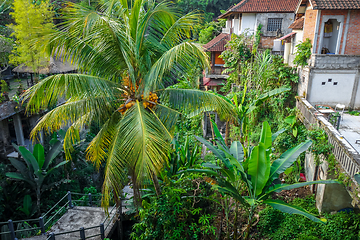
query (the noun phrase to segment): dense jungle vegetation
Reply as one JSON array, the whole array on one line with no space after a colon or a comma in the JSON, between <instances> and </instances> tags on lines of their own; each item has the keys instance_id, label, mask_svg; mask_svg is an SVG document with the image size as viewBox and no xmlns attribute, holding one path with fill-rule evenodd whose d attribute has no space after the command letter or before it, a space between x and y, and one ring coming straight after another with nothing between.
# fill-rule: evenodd
<instances>
[{"instance_id":1,"label":"dense jungle vegetation","mask_svg":"<svg viewBox=\"0 0 360 240\"><path fill-rule=\"evenodd\" d=\"M219 91L204 91L201 83L203 69L209 68L209 60L201 45L207 42L220 33L225 21L210 21L237 1L209 1L178 0L174 3L147 0L75 1L68 3L64 1L49 1L7 0L0 5L0 42L6 49L0 51L0 64L3 68L44 58L44 50L48 55L60 52L78 66L78 73L37 76L37 84L18 96L29 114L45 113L31 133L34 145L31 149L13 144L21 158L0 159L0 221L36 218L48 210L68 192L102 194L102 207L107 208L117 201L123 187L129 183L134 190L133 205L127 217L135 222L128 237L134 239L360 239L360 216L356 213L320 214L315 206L315 199L308 185L320 183L333 184L339 181L303 181L305 152L311 151L318 158L334 160L324 130L318 129L307 130L299 120L295 100L298 78L297 69L284 64L281 56L272 55L269 50L259 48L260 25L255 35L232 35L222 56L229 77ZM203 135L202 122L205 116L210 119L211 138L206 140ZM225 131L220 131L210 112L215 112L226 127ZM43 145L38 142L39 134L44 131ZM88 204L87 199L79 196L80 204ZM42 28L24 25L32 21ZM64 104L56 106L61 99L67 100ZM41 66L35 63L30 66L35 69ZM23 20L32 13L32 20Z\"/></svg>"}]
</instances>

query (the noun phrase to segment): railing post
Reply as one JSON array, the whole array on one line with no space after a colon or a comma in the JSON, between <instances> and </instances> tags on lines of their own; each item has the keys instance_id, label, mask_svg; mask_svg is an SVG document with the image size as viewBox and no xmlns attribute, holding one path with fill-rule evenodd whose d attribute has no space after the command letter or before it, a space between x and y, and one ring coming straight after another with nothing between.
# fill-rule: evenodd
<instances>
[{"instance_id":1,"label":"railing post","mask_svg":"<svg viewBox=\"0 0 360 240\"><path fill-rule=\"evenodd\" d=\"M8 219L8 226L10 233L11 239L14 240L16 239L15 234L13 223L14 222L10 219L9 221Z\"/></svg>"},{"instance_id":2,"label":"railing post","mask_svg":"<svg viewBox=\"0 0 360 240\"><path fill-rule=\"evenodd\" d=\"M41 231L42 234L45 234L45 230L44 221L43 217L39 217L39 224Z\"/></svg>"},{"instance_id":3,"label":"railing post","mask_svg":"<svg viewBox=\"0 0 360 240\"><path fill-rule=\"evenodd\" d=\"M336 129L339 130L341 118L341 116L340 114L337 118L337 124Z\"/></svg>"},{"instance_id":4,"label":"railing post","mask_svg":"<svg viewBox=\"0 0 360 240\"><path fill-rule=\"evenodd\" d=\"M55 240L55 233L51 233L50 236L50 240Z\"/></svg>"},{"instance_id":5,"label":"railing post","mask_svg":"<svg viewBox=\"0 0 360 240\"><path fill-rule=\"evenodd\" d=\"M105 230L104 225L102 222L100 225L100 229L101 239L103 240L105 237Z\"/></svg>"},{"instance_id":6,"label":"railing post","mask_svg":"<svg viewBox=\"0 0 360 240\"><path fill-rule=\"evenodd\" d=\"M68 198L69 204L69 208L73 208L71 196L71 192L69 190L68 192Z\"/></svg>"},{"instance_id":7,"label":"railing post","mask_svg":"<svg viewBox=\"0 0 360 240\"><path fill-rule=\"evenodd\" d=\"M92 204L92 194L90 193L88 194L89 198L89 205L91 208Z\"/></svg>"},{"instance_id":8,"label":"railing post","mask_svg":"<svg viewBox=\"0 0 360 240\"><path fill-rule=\"evenodd\" d=\"M80 238L81 240L85 240L85 232L84 227L81 227L80 230Z\"/></svg>"}]
</instances>

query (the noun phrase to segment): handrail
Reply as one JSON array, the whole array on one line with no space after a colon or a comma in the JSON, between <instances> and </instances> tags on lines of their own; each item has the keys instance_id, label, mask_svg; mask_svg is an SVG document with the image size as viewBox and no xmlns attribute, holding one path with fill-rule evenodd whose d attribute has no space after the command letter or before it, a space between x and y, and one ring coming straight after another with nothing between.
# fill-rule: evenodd
<instances>
[{"instance_id":1,"label":"handrail","mask_svg":"<svg viewBox=\"0 0 360 240\"><path fill-rule=\"evenodd\" d=\"M54 215L50 218L48 220L44 225L46 226L61 210L67 205L69 204L69 201L67 201Z\"/></svg>"},{"instance_id":2,"label":"handrail","mask_svg":"<svg viewBox=\"0 0 360 240\"><path fill-rule=\"evenodd\" d=\"M48 212L41 216L44 217L50 212L63 200L67 197L69 193L66 193L63 198L60 198L62 199L58 201Z\"/></svg>"}]
</instances>

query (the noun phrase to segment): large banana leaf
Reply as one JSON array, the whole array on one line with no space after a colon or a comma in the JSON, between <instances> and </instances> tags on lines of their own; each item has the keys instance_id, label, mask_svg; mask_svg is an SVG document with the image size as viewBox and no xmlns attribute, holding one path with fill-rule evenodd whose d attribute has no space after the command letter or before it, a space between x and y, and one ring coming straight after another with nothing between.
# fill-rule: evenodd
<instances>
[{"instance_id":1,"label":"large banana leaf","mask_svg":"<svg viewBox=\"0 0 360 240\"><path fill-rule=\"evenodd\" d=\"M40 144L35 144L33 152L33 154L37 161L39 166L39 169L42 169L43 165L44 165L45 159L44 149L42 145Z\"/></svg>"},{"instance_id":2,"label":"large banana leaf","mask_svg":"<svg viewBox=\"0 0 360 240\"><path fill-rule=\"evenodd\" d=\"M24 147L23 146L19 146L18 149L20 153L23 157L24 159L28 164L31 170L32 169L35 173L40 171L39 166L39 165L36 159L31 152Z\"/></svg>"},{"instance_id":3,"label":"large banana leaf","mask_svg":"<svg viewBox=\"0 0 360 240\"><path fill-rule=\"evenodd\" d=\"M262 132L261 130L260 140L259 142L263 143L266 149L269 149L271 147L272 143L272 135L270 126L266 120L264 123L263 121Z\"/></svg>"},{"instance_id":4,"label":"large banana leaf","mask_svg":"<svg viewBox=\"0 0 360 240\"><path fill-rule=\"evenodd\" d=\"M18 173L6 173L5 175L10 178L21 180L25 181L30 184L30 185L34 187L36 186L34 182L26 178L20 174Z\"/></svg>"},{"instance_id":5,"label":"large banana leaf","mask_svg":"<svg viewBox=\"0 0 360 240\"><path fill-rule=\"evenodd\" d=\"M276 160L272 163L270 173L270 177L269 175L270 180L273 180L277 178L279 174L280 174L293 164L293 162L297 159L300 154L308 149L312 143L311 139L299 144L299 145L288 150L284 153Z\"/></svg>"},{"instance_id":6,"label":"large banana leaf","mask_svg":"<svg viewBox=\"0 0 360 240\"><path fill-rule=\"evenodd\" d=\"M326 224L327 220L324 218L318 218L315 216L307 212L303 209L299 207L290 205L282 201L278 200L267 200L263 202L273 207L274 208L286 213L293 214L298 214L306 217L315 222L320 222L318 223Z\"/></svg>"},{"instance_id":7,"label":"large banana leaf","mask_svg":"<svg viewBox=\"0 0 360 240\"><path fill-rule=\"evenodd\" d=\"M251 177L251 180L253 189L253 193L255 196L259 195L266 184L268 180L270 171L270 163L266 155L266 149L263 143L259 143L259 145L253 148L249 159L248 160L248 173Z\"/></svg>"},{"instance_id":8,"label":"large banana leaf","mask_svg":"<svg viewBox=\"0 0 360 240\"><path fill-rule=\"evenodd\" d=\"M51 148L47 154L45 158L45 161L42 167L43 169L47 169L52 162L55 157L61 152L62 148L62 143L59 141L57 141Z\"/></svg>"},{"instance_id":9,"label":"large banana leaf","mask_svg":"<svg viewBox=\"0 0 360 240\"><path fill-rule=\"evenodd\" d=\"M234 141L234 143L233 141L230 147L230 152L233 157L239 162L243 162L244 158L244 152L242 144L238 141Z\"/></svg>"},{"instance_id":10,"label":"large banana leaf","mask_svg":"<svg viewBox=\"0 0 360 240\"><path fill-rule=\"evenodd\" d=\"M270 190L266 192L266 195L270 194L274 192L279 192L283 190L289 190L302 187L307 185L318 184L324 184L339 183L338 181L334 180L318 180L318 181L300 182L301 183L290 184L286 184L276 185L273 187L269 189Z\"/></svg>"},{"instance_id":11,"label":"large banana leaf","mask_svg":"<svg viewBox=\"0 0 360 240\"><path fill-rule=\"evenodd\" d=\"M19 171L20 171L20 172L22 176L27 177L28 177L30 180L32 176L31 175L29 172L28 168L26 168L26 166L20 161L14 158L9 158L10 161L13 166Z\"/></svg>"}]
</instances>

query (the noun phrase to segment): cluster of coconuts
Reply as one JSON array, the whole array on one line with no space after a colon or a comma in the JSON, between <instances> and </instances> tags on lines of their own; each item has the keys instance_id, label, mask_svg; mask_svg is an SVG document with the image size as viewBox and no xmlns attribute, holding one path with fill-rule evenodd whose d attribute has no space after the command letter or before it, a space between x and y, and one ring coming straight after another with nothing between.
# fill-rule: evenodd
<instances>
[{"instance_id":1,"label":"cluster of coconuts","mask_svg":"<svg viewBox=\"0 0 360 240\"><path fill-rule=\"evenodd\" d=\"M148 98L144 99L144 97L142 94L141 96L143 100L143 104L144 108L148 108L151 109L156 105L158 98L157 94L155 93L150 92Z\"/></svg>"},{"instance_id":2,"label":"cluster of coconuts","mask_svg":"<svg viewBox=\"0 0 360 240\"><path fill-rule=\"evenodd\" d=\"M158 98L157 94L155 93L150 92L148 97L146 98L144 98L144 95L141 95L142 101L143 99L143 104L144 108L148 108L151 109L156 105ZM136 101L135 103L136 100L130 99L129 98L125 104L121 104L118 110L119 112L123 114L134 105L135 105Z\"/></svg>"}]
</instances>

